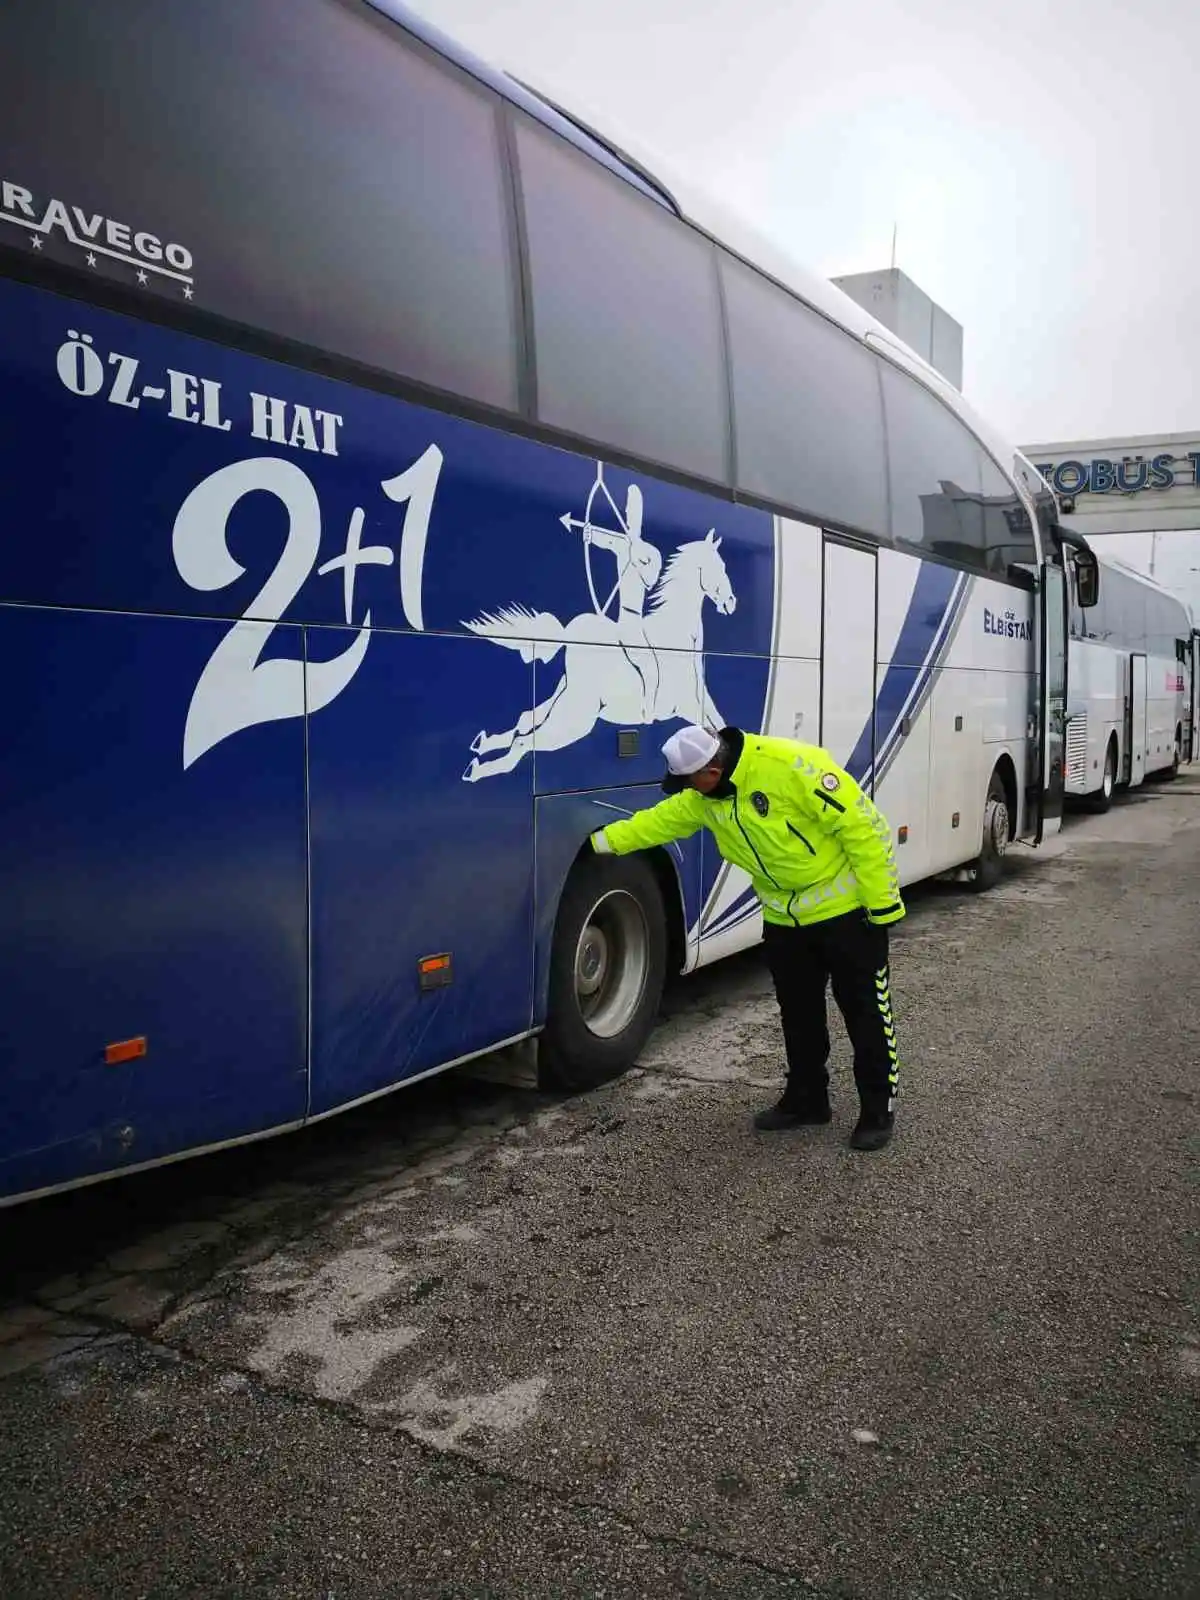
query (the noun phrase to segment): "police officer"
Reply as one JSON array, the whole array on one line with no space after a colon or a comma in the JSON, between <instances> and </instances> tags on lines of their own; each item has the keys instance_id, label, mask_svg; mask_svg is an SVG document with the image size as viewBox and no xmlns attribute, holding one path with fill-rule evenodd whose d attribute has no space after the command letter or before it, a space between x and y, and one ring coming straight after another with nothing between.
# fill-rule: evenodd
<instances>
[{"instance_id":1,"label":"police officer","mask_svg":"<svg viewBox=\"0 0 1200 1600\"><path fill-rule=\"evenodd\" d=\"M794 741L750 734L729 726L719 733L690 725L675 733L663 747L668 769L662 785L669 798L627 819L610 824L591 836L596 851L620 855L691 836L704 826L711 830L723 858L749 873L762 906L766 951L781 1014L787 1061L786 1086L778 1103L754 1117L757 1128L771 1130L830 1122L826 988L829 979L853 1046L860 1115L850 1141L857 1150L879 1150L891 1140L898 1083L898 1056L889 985L888 926L905 916L889 826L871 800L823 749Z\"/></svg>"}]
</instances>

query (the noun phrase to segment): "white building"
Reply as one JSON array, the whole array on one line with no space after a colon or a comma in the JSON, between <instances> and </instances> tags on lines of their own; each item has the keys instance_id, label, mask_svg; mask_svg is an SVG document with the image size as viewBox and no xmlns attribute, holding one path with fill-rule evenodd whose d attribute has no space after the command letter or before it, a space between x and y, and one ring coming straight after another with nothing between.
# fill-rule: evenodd
<instances>
[{"instance_id":1,"label":"white building","mask_svg":"<svg viewBox=\"0 0 1200 1600\"><path fill-rule=\"evenodd\" d=\"M831 279L834 284L911 348L961 392L963 373L963 328L898 268L893 267L879 272L854 274Z\"/></svg>"}]
</instances>

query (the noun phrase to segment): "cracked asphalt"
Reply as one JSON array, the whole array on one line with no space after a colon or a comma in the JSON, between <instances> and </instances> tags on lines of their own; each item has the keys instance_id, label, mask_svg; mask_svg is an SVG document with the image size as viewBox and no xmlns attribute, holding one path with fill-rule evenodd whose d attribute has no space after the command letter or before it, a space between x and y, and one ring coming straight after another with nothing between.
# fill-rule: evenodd
<instances>
[{"instance_id":1,"label":"cracked asphalt","mask_svg":"<svg viewBox=\"0 0 1200 1600\"><path fill-rule=\"evenodd\" d=\"M770 983L757 951L675 985L638 1070L600 1092L568 1099L454 1073L300 1134L0 1214L0 1596L40 1596L581 1597L821 1595L842 1600L978 1600L1017 1596L1200 1597L1200 1318L1197 1314L1197 906L1200 901L1200 774L1123 799L1107 816L1074 818L1047 852L1017 852L1004 885L988 897L942 886L916 891L893 946L894 992L905 1066L897 1138L885 1153L864 1157L845 1148L855 1109L846 1046L836 1029L834 1127L766 1136L749 1119L776 1091L783 1063Z\"/></svg>"}]
</instances>

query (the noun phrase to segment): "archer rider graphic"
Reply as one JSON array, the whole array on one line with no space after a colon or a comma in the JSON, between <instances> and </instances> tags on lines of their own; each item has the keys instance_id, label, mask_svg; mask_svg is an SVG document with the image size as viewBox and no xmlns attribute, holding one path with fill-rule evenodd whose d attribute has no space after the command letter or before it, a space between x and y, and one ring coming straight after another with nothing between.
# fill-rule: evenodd
<instances>
[{"instance_id":1,"label":"archer rider graphic","mask_svg":"<svg viewBox=\"0 0 1200 1600\"><path fill-rule=\"evenodd\" d=\"M619 528L614 530L597 526L588 520L582 530L584 542L612 552L616 558L618 569L616 592L619 610L616 622L619 642L625 655L635 670L641 683L643 723L653 723L661 673L656 654L648 642L645 629L644 610L646 598L661 576L663 558L657 548L642 537L643 497L639 487L633 483L627 490L624 519L618 516Z\"/></svg>"}]
</instances>

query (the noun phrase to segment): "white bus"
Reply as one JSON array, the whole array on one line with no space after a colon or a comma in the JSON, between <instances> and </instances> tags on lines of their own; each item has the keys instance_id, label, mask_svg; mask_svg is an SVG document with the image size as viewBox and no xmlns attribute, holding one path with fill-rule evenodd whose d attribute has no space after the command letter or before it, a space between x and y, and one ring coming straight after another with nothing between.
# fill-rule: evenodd
<instances>
[{"instance_id":1,"label":"white bus","mask_svg":"<svg viewBox=\"0 0 1200 1600\"><path fill-rule=\"evenodd\" d=\"M1028 461L972 415L956 392L842 293L721 218L389 0L9 0L0 11L0 502L0 821L0 1199L26 1196L304 1125L505 1044L536 1036L545 1080L572 1089L598 1083L634 1062L655 1022L664 980L759 940L761 922L746 876L725 867L703 837L623 861L594 855L591 831L658 798L662 741L684 721L737 725L824 744L878 800L894 829L903 883L959 868L985 889L1013 838L1036 842L1059 828L1064 792L1068 566L1093 583L1092 556L1058 527L1054 500Z\"/></svg>"},{"instance_id":2,"label":"white bus","mask_svg":"<svg viewBox=\"0 0 1200 1600\"><path fill-rule=\"evenodd\" d=\"M1117 787L1135 788L1154 775L1174 777L1181 762L1193 759L1193 627L1188 606L1147 577L1111 557L1099 555L1100 591L1097 603L1086 610L1079 605L1073 577L1071 584L1067 750L1067 794L1083 798L1091 809L1107 810Z\"/></svg>"}]
</instances>

